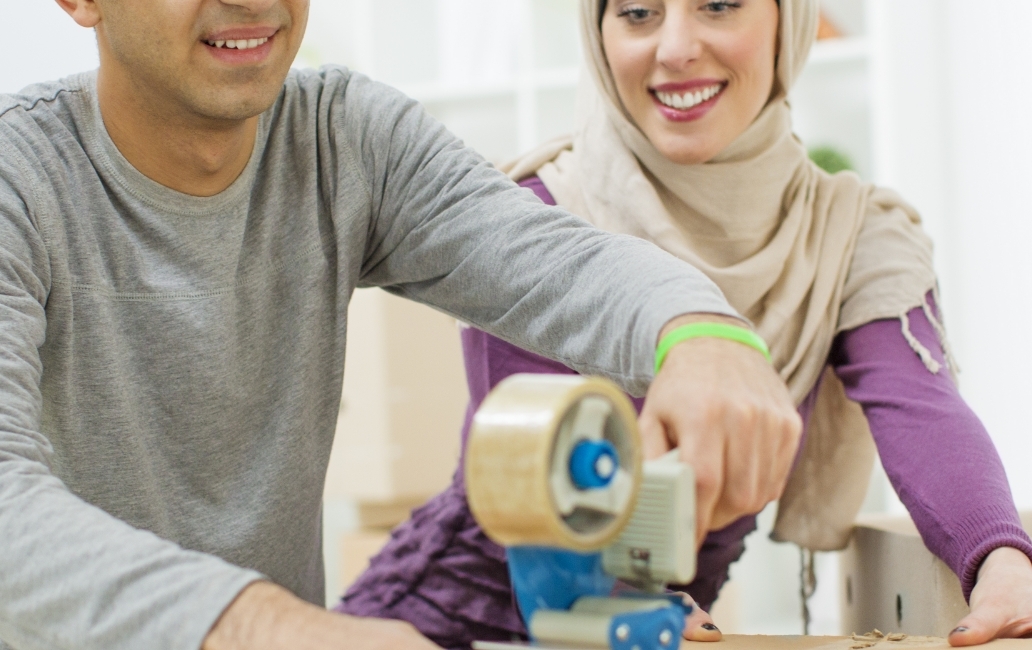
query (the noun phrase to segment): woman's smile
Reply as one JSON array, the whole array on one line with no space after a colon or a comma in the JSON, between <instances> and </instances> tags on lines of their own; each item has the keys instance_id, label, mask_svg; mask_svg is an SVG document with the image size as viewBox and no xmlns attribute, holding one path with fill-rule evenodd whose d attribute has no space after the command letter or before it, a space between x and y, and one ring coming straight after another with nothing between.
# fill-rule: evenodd
<instances>
[{"instance_id":1,"label":"woman's smile","mask_svg":"<svg viewBox=\"0 0 1032 650\"><path fill-rule=\"evenodd\" d=\"M614 0L607 3L601 22L602 43L616 89L626 113L661 155L678 164L699 164L714 159L751 125L771 98L774 86L780 12L776 0L740 0L720 2L705 0Z\"/></svg>"},{"instance_id":2,"label":"woman's smile","mask_svg":"<svg viewBox=\"0 0 1032 650\"><path fill-rule=\"evenodd\" d=\"M723 96L727 83L716 79L698 79L687 82L662 84L649 90L660 114L668 120L675 122L686 122L700 119L709 113L717 104Z\"/></svg>"}]
</instances>

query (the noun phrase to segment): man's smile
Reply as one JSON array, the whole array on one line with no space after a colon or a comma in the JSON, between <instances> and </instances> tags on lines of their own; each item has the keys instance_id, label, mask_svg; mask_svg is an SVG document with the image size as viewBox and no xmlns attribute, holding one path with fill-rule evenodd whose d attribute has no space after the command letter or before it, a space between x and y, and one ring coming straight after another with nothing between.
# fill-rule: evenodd
<instances>
[{"instance_id":1,"label":"man's smile","mask_svg":"<svg viewBox=\"0 0 1032 650\"><path fill-rule=\"evenodd\" d=\"M265 44L270 40L270 37L264 37L259 39L218 40L216 41L206 40L204 41L207 45L218 48L245 50L249 49L253 49Z\"/></svg>"}]
</instances>

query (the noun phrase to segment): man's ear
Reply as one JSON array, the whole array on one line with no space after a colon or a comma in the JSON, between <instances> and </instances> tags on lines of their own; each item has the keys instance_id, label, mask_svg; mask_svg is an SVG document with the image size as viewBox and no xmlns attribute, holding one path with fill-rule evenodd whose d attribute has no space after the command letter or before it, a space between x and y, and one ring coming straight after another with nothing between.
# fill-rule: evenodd
<instances>
[{"instance_id":1,"label":"man's ear","mask_svg":"<svg viewBox=\"0 0 1032 650\"><path fill-rule=\"evenodd\" d=\"M91 28L95 27L101 20L101 16L99 8L95 0L56 0L57 4L67 13L82 27Z\"/></svg>"}]
</instances>

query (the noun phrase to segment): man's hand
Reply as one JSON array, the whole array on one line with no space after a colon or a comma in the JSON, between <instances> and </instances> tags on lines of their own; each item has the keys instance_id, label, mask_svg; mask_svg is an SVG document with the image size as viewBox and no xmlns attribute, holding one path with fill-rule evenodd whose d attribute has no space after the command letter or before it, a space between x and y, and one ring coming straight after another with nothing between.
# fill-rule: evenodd
<instances>
[{"instance_id":1,"label":"man's hand","mask_svg":"<svg viewBox=\"0 0 1032 650\"><path fill-rule=\"evenodd\" d=\"M257 582L246 588L222 615L205 640L202 650L441 650L408 624L398 621L358 618L338 615L304 602L283 588L267 582Z\"/></svg>"},{"instance_id":2,"label":"man's hand","mask_svg":"<svg viewBox=\"0 0 1032 650\"><path fill-rule=\"evenodd\" d=\"M949 637L951 646L968 646L986 643L996 638L1018 638L1032 634L1032 563L1025 554L1013 548L1005 547L993 551L984 561L970 599L971 613L963 619Z\"/></svg>"},{"instance_id":3,"label":"man's hand","mask_svg":"<svg viewBox=\"0 0 1032 650\"><path fill-rule=\"evenodd\" d=\"M745 515L757 513L782 494L800 441L802 423L785 385L761 353L738 342L714 338L698 338L674 346L650 389L639 421L647 458L657 458L676 446L681 449L681 459L695 469L697 490L697 541L700 546L708 531L721 529ZM695 322L721 322L746 327L742 321L716 315L695 315L676 319L665 327L662 336L678 326Z\"/></svg>"}]
</instances>

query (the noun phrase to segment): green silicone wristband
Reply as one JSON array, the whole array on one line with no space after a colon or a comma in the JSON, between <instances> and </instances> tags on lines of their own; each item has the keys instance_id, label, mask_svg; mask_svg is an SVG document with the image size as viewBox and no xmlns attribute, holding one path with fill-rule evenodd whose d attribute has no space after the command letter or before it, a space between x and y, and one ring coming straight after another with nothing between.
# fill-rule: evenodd
<instances>
[{"instance_id":1,"label":"green silicone wristband","mask_svg":"<svg viewBox=\"0 0 1032 650\"><path fill-rule=\"evenodd\" d=\"M665 336L660 342L656 352L655 372L658 374L669 352L675 345L691 339L700 338L719 338L738 342L753 348L762 353L770 363L771 357L769 349L763 338L754 332L746 328L722 323L700 322L678 327Z\"/></svg>"}]
</instances>

